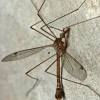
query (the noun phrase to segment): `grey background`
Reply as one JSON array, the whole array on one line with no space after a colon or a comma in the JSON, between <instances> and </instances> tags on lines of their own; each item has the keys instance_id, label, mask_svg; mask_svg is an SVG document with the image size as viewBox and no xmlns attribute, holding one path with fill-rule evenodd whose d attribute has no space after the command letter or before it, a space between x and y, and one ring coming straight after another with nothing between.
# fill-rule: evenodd
<instances>
[{"instance_id":1,"label":"grey background","mask_svg":"<svg viewBox=\"0 0 100 100\"><path fill-rule=\"evenodd\" d=\"M39 84L37 84L35 88L31 91L27 97L26 96L27 91L29 91L35 83L35 80L33 80L26 76L25 73L40 62L54 54L56 52L51 48L47 48L40 53L36 55L17 61L4 63L0 62L0 100L55 100L56 77L50 75L44 72L45 69L53 62L55 58L54 58L43 64L39 67L30 73L30 75L31 75L38 78L39 80ZM32 4L30 0L22 0L24 1L18 0L1 0L0 5L0 56L1 54L0 59L1 59L7 55L16 51L17 51L34 47L37 47L45 45L52 43L52 41L51 41L40 34L30 29L30 26L40 20L36 14L37 14L37 12L36 8L38 9L39 9L40 5L42 4L43 0L33 0L33 1L36 6L37 7L35 8ZM99 93L100 93L100 32L99 34L100 28L100 18L99 18L71 27L71 29L69 41L69 46L67 50L70 54L74 57L83 65L87 72L87 79L83 82L82 83L90 85L93 88ZM68 26L81 21L95 17L100 15L100 0L86 0L86 1L80 10L53 23L51 25L61 29ZM41 9L41 13L43 17L46 22L49 22L77 8L83 1L84 0L47 0L44 5L42 11ZM66 97L67 100L100 100L100 96L99 98L94 92L87 88L67 81L62 81L64 82L64 86ZM74 78L65 71L64 72L64 77L65 77L74 81L76 81L80 82L80 81ZM53 73L56 73L56 63L49 71ZM34 27L38 29L44 24L38 24L40 25L38 25ZM56 33L55 34L59 36L59 31L52 30ZM49 50L52 53L48 54Z\"/></svg>"}]
</instances>

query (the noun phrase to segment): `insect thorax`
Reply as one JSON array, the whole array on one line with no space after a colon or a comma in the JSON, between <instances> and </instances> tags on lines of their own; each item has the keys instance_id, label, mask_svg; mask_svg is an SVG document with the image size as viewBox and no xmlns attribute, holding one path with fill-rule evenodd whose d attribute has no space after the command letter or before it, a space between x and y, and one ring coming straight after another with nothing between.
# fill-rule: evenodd
<instances>
[{"instance_id":1,"label":"insect thorax","mask_svg":"<svg viewBox=\"0 0 100 100\"><path fill-rule=\"evenodd\" d=\"M63 43L62 38L56 38L56 39L53 44L54 48L56 52L56 53L63 52L65 51L64 42Z\"/></svg>"}]
</instances>

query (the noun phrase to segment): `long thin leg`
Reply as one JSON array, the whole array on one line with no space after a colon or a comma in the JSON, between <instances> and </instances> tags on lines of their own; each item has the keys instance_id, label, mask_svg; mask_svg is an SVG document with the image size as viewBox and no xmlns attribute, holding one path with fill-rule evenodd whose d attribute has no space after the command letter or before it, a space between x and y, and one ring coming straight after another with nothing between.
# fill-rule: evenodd
<instances>
[{"instance_id":1,"label":"long thin leg","mask_svg":"<svg viewBox=\"0 0 100 100\"><path fill-rule=\"evenodd\" d=\"M82 21L68 26L63 29L70 27L69 28L82 23L93 20L94 19L99 18L100 16L98 16L96 17ZM50 26L50 28L58 29L60 32L60 29ZM42 26L41 29L44 29L42 28L46 26ZM46 24L49 25L51 23Z\"/></svg>"},{"instance_id":2,"label":"long thin leg","mask_svg":"<svg viewBox=\"0 0 100 100\"><path fill-rule=\"evenodd\" d=\"M66 78L61 77L63 78L61 79L63 79L70 82L84 86L88 88L98 95L100 98L100 94L96 92L93 88L88 85L87 85L73 81ZM48 72L49 68L58 60L55 60L45 71L45 72L54 76L58 76L52 73Z\"/></svg>"},{"instance_id":3,"label":"long thin leg","mask_svg":"<svg viewBox=\"0 0 100 100\"><path fill-rule=\"evenodd\" d=\"M42 20L45 25L54 36L56 39L57 37L56 36L53 32L48 26L40 14L40 10L41 10L46 0L44 0L44 1L41 6L40 9L39 9L37 14L41 20Z\"/></svg>"},{"instance_id":4,"label":"long thin leg","mask_svg":"<svg viewBox=\"0 0 100 100\"><path fill-rule=\"evenodd\" d=\"M42 30L48 34L55 38L55 36L45 30L40 28ZM35 7L38 13L38 10L36 6L32 0L31 1L32 3ZM42 20L38 22L35 24L31 26L33 26L41 22L44 22ZM41 5L41 7L42 7L42 6Z\"/></svg>"},{"instance_id":5,"label":"long thin leg","mask_svg":"<svg viewBox=\"0 0 100 100\"><path fill-rule=\"evenodd\" d=\"M28 91L26 95L28 95L33 88L35 87L38 82L38 78L35 78L29 75L28 73L30 72L36 68L40 65L45 62L51 58L57 54L55 54L53 55L40 63L36 66L25 73L27 76L31 78L36 80L36 81L32 88Z\"/></svg>"},{"instance_id":6,"label":"long thin leg","mask_svg":"<svg viewBox=\"0 0 100 100\"><path fill-rule=\"evenodd\" d=\"M95 19L100 17L100 16L99 16L86 20L82 21L72 25L66 27L71 27L82 23Z\"/></svg>"},{"instance_id":7,"label":"long thin leg","mask_svg":"<svg viewBox=\"0 0 100 100\"><path fill-rule=\"evenodd\" d=\"M41 32L34 28L33 29L33 25L31 26L30 27L30 28L39 33L53 41L55 41Z\"/></svg>"},{"instance_id":8,"label":"long thin leg","mask_svg":"<svg viewBox=\"0 0 100 100\"><path fill-rule=\"evenodd\" d=\"M62 16L48 23L41 27L42 28L58 20L70 14L79 10L86 1L87 0L84 0L78 8Z\"/></svg>"},{"instance_id":9,"label":"long thin leg","mask_svg":"<svg viewBox=\"0 0 100 100\"><path fill-rule=\"evenodd\" d=\"M62 32L63 30L60 29L49 25L49 28L52 28L58 30Z\"/></svg>"},{"instance_id":10,"label":"long thin leg","mask_svg":"<svg viewBox=\"0 0 100 100\"><path fill-rule=\"evenodd\" d=\"M84 4L86 0L84 0L84 2L79 6L80 7L76 9L71 12L69 12L69 13L62 16L46 24L48 25L60 19L61 18L62 18L76 11L80 9L83 4ZM66 27L71 27L76 25L79 24L92 20L100 17L100 16L96 16L98 17L91 18L87 20L82 21L72 25ZM40 28L43 29L43 27L47 26L45 25Z\"/></svg>"},{"instance_id":11,"label":"long thin leg","mask_svg":"<svg viewBox=\"0 0 100 100\"><path fill-rule=\"evenodd\" d=\"M63 79L70 82L81 85L87 87L95 93L100 97L100 94L96 92L93 88L88 85L87 85L73 81L66 78L61 77L63 78L61 79ZM47 71L51 66L49 66L46 71L46 73L50 74L54 76L58 76Z\"/></svg>"},{"instance_id":12,"label":"long thin leg","mask_svg":"<svg viewBox=\"0 0 100 100\"><path fill-rule=\"evenodd\" d=\"M51 36L55 38L55 36L54 36L48 32L44 29L40 28L41 30L45 32Z\"/></svg>"},{"instance_id":13,"label":"long thin leg","mask_svg":"<svg viewBox=\"0 0 100 100\"><path fill-rule=\"evenodd\" d=\"M55 38L53 35L46 31L47 30L42 29L42 30L51 36ZM43 21L38 21L38 22L32 25L32 27L42 22Z\"/></svg>"},{"instance_id":14,"label":"long thin leg","mask_svg":"<svg viewBox=\"0 0 100 100\"><path fill-rule=\"evenodd\" d=\"M33 26L34 26L42 22L43 21L38 21L38 22L32 25Z\"/></svg>"}]
</instances>

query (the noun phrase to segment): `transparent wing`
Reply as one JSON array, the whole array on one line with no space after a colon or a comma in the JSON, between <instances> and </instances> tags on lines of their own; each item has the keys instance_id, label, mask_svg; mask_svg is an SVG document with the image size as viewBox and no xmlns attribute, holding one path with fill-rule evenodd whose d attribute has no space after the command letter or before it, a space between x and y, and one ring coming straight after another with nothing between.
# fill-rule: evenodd
<instances>
[{"instance_id":1,"label":"transparent wing","mask_svg":"<svg viewBox=\"0 0 100 100\"><path fill-rule=\"evenodd\" d=\"M69 74L78 79L82 81L86 79L87 75L87 73L83 66L74 58L68 53L67 52L63 54L61 58L62 63L62 67L64 67L67 71Z\"/></svg>"},{"instance_id":2,"label":"transparent wing","mask_svg":"<svg viewBox=\"0 0 100 100\"><path fill-rule=\"evenodd\" d=\"M48 46L43 46L35 48L33 48L29 49L16 52L9 55L2 59L2 62L12 61L17 60L28 57L29 56L39 53L39 52L47 47L50 47L52 45L46 45Z\"/></svg>"}]
</instances>

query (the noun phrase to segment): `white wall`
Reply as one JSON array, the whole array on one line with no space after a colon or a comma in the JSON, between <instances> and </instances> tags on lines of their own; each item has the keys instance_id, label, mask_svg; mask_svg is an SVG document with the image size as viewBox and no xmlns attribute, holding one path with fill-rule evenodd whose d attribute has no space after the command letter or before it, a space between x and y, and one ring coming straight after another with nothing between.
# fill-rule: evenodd
<instances>
[{"instance_id":1,"label":"white wall","mask_svg":"<svg viewBox=\"0 0 100 100\"><path fill-rule=\"evenodd\" d=\"M52 59L44 64L43 64L38 68L29 74L40 79L39 83L30 93L27 97L25 95L30 88L35 84L35 80L33 80L26 76L25 73L30 69L42 61L50 56L56 52L51 50L53 49L52 48L48 48L40 53L22 60L11 62L4 63L0 62L0 100L55 100L56 82L56 78L44 72L44 71L53 61L53 59ZM30 1L31 0L22 0L24 1L18 0L1 0L0 5L1 12L0 13L0 48L0 59L1 59L5 56L16 51L46 45L51 43L53 42L38 33L30 29L30 26L38 21L39 21L39 19L37 15L37 11ZM67 51L83 65L87 72L87 79L83 82L82 83L90 85L93 88L99 93L100 93L100 42L100 18L99 18L71 27L69 42L69 46ZM98 16L100 16L100 1L98 0L86 0L86 1L79 11L75 12L74 13L63 18L51 24L51 25L61 29L70 25ZM41 13L43 17L46 22L49 22L79 7L83 0L70 0L72 1L64 0L47 0L44 5L42 10ZM93 92L89 89L85 87L66 81L63 81L64 83L65 92L66 96L66 100L100 100L100 97L99 97ZM64 72L64 77L65 77L74 81L76 81L80 82L80 81L74 78L65 71ZM38 1L33 0L33 1L37 8L38 10L43 0L36 0ZM56 73L56 65L55 65L51 68L50 72L55 73ZM36 26L35 27L35 28L39 28L44 24L40 24ZM58 35L59 37L59 31L52 30ZM48 54L49 50L52 53Z\"/></svg>"}]
</instances>

